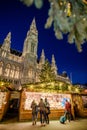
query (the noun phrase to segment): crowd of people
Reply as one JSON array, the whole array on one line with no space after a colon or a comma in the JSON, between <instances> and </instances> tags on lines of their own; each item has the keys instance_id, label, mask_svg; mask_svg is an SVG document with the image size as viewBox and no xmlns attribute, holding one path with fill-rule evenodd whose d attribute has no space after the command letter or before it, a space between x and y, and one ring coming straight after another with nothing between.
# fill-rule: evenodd
<instances>
[{"instance_id":1,"label":"crowd of people","mask_svg":"<svg viewBox=\"0 0 87 130\"><path fill-rule=\"evenodd\" d=\"M38 111L40 115L40 120L41 126L46 126L44 125L49 124L49 119L50 109L50 105L46 97L44 100L41 98L38 104L37 104L35 100L33 100L31 104L32 112L32 125L36 125L38 117ZM64 124L67 120L68 121L70 122L72 117L70 116L72 116L71 109L71 103L67 100L66 99L65 105L65 109L64 116L63 114L60 118L60 123Z\"/></svg>"},{"instance_id":2,"label":"crowd of people","mask_svg":"<svg viewBox=\"0 0 87 130\"><path fill-rule=\"evenodd\" d=\"M32 112L32 125L36 125L37 120L38 116L38 111L40 115L40 120L41 126L46 126L44 125L49 124L49 119L50 109L50 105L46 97L44 101L41 97L39 104L38 105L34 99L31 104Z\"/></svg>"}]
</instances>

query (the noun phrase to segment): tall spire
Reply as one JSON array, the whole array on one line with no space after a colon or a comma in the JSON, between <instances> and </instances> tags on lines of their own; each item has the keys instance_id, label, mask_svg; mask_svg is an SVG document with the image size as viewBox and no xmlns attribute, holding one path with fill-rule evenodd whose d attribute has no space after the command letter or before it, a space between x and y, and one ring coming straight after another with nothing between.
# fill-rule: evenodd
<instances>
[{"instance_id":1,"label":"tall spire","mask_svg":"<svg viewBox=\"0 0 87 130\"><path fill-rule=\"evenodd\" d=\"M55 60L54 55L52 55L51 68L54 72L57 76L57 68Z\"/></svg>"},{"instance_id":2,"label":"tall spire","mask_svg":"<svg viewBox=\"0 0 87 130\"><path fill-rule=\"evenodd\" d=\"M40 64L44 64L45 62L45 58L44 49L42 49L42 52L40 58Z\"/></svg>"},{"instance_id":3,"label":"tall spire","mask_svg":"<svg viewBox=\"0 0 87 130\"><path fill-rule=\"evenodd\" d=\"M24 42L23 53L22 55L24 56L28 53L31 53L32 47L34 48L34 53L36 56L37 51L38 37L38 32L36 26L35 18L34 18L30 26L30 28L27 33L27 35Z\"/></svg>"},{"instance_id":4,"label":"tall spire","mask_svg":"<svg viewBox=\"0 0 87 130\"><path fill-rule=\"evenodd\" d=\"M11 40L11 32L9 32L4 40L4 41L1 48L5 50L10 52L10 48Z\"/></svg>"},{"instance_id":5,"label":"tall spire","mask_svg":"<svg viewBox=\"0 0 87 130\"><path fill-rule=\"evenodd\" d=\"M31 32L35 32L36 31L37 33L37 30L35 18L33 18L33 20L31 24L30 29Z\"/></svg>"}]
</instances>

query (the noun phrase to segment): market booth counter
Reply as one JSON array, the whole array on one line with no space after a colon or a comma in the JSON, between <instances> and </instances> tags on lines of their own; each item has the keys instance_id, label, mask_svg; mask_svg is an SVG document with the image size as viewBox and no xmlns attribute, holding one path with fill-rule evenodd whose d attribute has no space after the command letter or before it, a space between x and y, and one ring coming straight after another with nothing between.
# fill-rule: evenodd
<instances>
[{"instance_id":1,"label":"market booth counter","mask_svg":"<svg viewBox=\"0 0 87 130\"><path fill-rule=\"evenodd\" d=\"M71 94L67 94L55 93L39 92L32 92L26 91L22 91L21 96L20 104L19 113L19 121L25 121L32 120L32 116L31 105L31 103L34 99L38 105L41 97L42 98L45 99L45 97L47 98L50 104L50 108L51 112L49 116L51 120L52 119L57 119L62 115L64 115L64 110L65 110L64 108L66 99L70 100L71 101L72 101L71 96ZM40 116L38 112L38 120Z\"/></svg>"},{"instance_id":2,"label":"market booth counter","mask_svg":"<svg viewBox=\"0 0 87 130\"><path fill-rule=\"evenodd\" d=\"M33 85L35 84L26 85L21 92L20 102L19 113L19 121L32 120L31 103L34 99L38 105L39 103L41 98L45 99L46 97L48 100L50 105L50 109L51 111L50 116L49 114L50 119L56 119L60 118L61 115L64 115L65 107L65 105L66 99L71 102L71 104L72 118L75 119L77 117L87 117L87 92L85 92L79 88L79 87L66 84L60 82L53 84L54 83L49 83L44 85L43 83L37 84ZM38 113L38 120L40 116ZM67 89L64 89L64 87L67 87ZM62 83L62 87L61 85Z\"/></svg>"}]
</instances>

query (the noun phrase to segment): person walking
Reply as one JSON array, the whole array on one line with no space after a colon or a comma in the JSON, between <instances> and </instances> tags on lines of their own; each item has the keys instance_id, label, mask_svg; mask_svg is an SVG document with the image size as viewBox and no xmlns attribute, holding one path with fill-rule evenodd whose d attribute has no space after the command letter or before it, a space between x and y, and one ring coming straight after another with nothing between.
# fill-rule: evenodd
<instances>
[{"instance_id":1,"label":"person walking","mask_svg":"<svg viewBox=\"0 0 87 130\"><path fill-rule=\"evenodd\" d=\"M32 125L36 125L37 117L37 105L34 99L31 104L32 112Z\"/></svg>"},{"instance_id":2,"label":"person walking","mask_svg":"<svg viewBox=\"0 0 87 130\"><path fill-rule=\"evenodd\" d=\"M45 100L45 113L46 123L49 124L49 119L50 109L50 105L46 97Z\"/></svg>"},{"instance_id":3,"label":"person walking","mask_svg":"<svg viewBox=\"0 0 87 130\"><path fill-rule=\"evenodd\" d=\"M67 100L66 99L65 107L65 111L67 120L70 122L71 120L71 103Z\"/></svg>"}]
</instances>

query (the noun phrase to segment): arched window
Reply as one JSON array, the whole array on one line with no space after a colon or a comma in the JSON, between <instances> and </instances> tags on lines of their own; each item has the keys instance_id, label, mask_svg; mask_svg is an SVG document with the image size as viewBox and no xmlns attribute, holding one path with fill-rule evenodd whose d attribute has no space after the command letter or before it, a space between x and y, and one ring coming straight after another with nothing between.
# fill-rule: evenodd
<instances>
[{"instance_id":1,"label":"arched window","mask_svg":"<svg viewBox=\"0 0 87 130\"><path fill-rule=\"evenodd\" d=\"M19 77L19 69L20 71L19 67L16 67L15 74L14 76L17 80Z\"/></svg>"},{"instance_id":2,"label":"arched window","mask_svg":"<svg viewBox=\"0 0 87 130\"><path fill-rule=\"evenodd\" d=\"M31 52L34 53L34 44L32 42L31 47Z\"/></svg>"},{"instance_id":3,"label":"arched window","mask_svg":"<svg viewBox=\"0 0 87 130\"><path fill-rule=\"evenodd\" d=\"M15 71L15 66L13 64L12 67L10 71L10 77L12 77L13 79Z\"/></svg>"},{"instance_id":4,"label":"arched window","mask_svg":"<svg viewBox=\"0 0 87 130\"><path fill-rule=\"evenodd\" d=\"M10 64L7 64L6 66L4 75L8 77L9 75L10 77L10 72L11 68Z\"/></svg>"}]
</instances>

